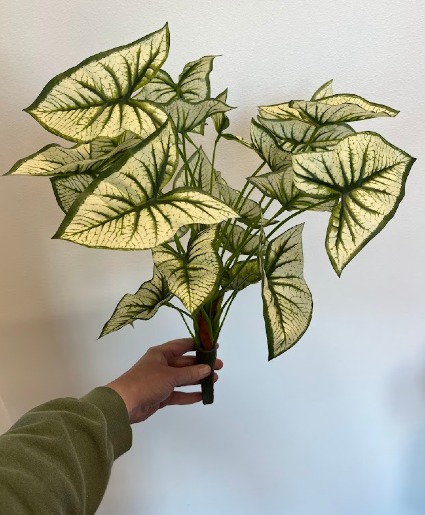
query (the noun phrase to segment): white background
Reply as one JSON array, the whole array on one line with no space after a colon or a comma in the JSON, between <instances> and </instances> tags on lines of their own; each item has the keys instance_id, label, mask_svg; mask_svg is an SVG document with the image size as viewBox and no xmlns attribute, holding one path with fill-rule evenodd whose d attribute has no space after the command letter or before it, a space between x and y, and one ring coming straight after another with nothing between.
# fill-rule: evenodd
<instances>
[{"instance_id":1,"label":"white background","mask_svg":"<svg viewBox=\"0 0 425 515\"><path fill-rule=\"evenodd\" d=\"M212 77L213 94L229 86L229 103L240 108L230 113L233 132L247 137L250 118L256 114L256 106L309 97L319 85L333 77L336 92L353 92L401 110L399 117L363 122L357 129L375 130L418 159L411 172L404 198L395 217L337 279L325 254L326 213L308 217L304 233L305 275L315 300L314 318L308 332L292 350L268 364L259 288L255 285L238 296L221 337L220 355L225 362L213 405L167 409L134 429L134 448L116 463L109 487L99 512L103 515L127 514L162 515L198 514L249 515L407 515L425 512L425 272L425 167L425 2L421 0L291 1L85 0L1 0L1 116L1 173L6 172L17 160L56 140L23 111L36 97L48 80L92 54L132 41L170 22L171 50L165 69L176 76L185 63L205 55L219 54ZM150 253L101 251L50 239L62 219L47 180L42 178L0 177L0 391L13 421L32 406L56 396L79 396L98 384L104 384L131 364L151 345L187 334L179 318L164 307L151 322L142 322L97 341L100 329L123 294L135 291L150 275ZM254 170L258 161L235 143L225 143L218 157L218 166L230 183L237 186Z\"/></svg>"}]
</instances>

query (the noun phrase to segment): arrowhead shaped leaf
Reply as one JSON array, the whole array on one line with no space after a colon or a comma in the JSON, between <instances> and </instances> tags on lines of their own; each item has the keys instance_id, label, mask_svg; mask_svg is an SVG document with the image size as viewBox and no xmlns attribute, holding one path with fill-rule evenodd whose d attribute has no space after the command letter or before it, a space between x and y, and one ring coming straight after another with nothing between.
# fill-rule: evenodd
<instances>
[{"instance_id":1,"label":"arrowhead shaped leaf","mask_svg":"<svg viewBox=\"0 0 425 515\"><path fill-rule=\"evenodd\" d=\"M66 213L67 213L80 194L87 189L94 179L90 174L72 174L64 177L62 176L51 178L52 185L57 202L61 209Z\"/></svg>"},{"instance_id":2,"label":"arrowhead shaped leaf","mask_svg":"<svg viewBox=\"0 0 425 515\"><path fill-rule=\"evenodd\" d=\"M149 83L137 94L135 98L143 100L148 100L160 103L167 103L176 98L180 98L189 102L197 102L207 99L210 95L210 83L209 76L212 70L215 56L206 56L195 61L187 63L179 77L178 83L175 83L168 73L162 70L155 76L153 80Z\"/></svg>"},{"instance_id":3,"label":"arrowhead shaped leaf","mask_svg":"<svg viewBox=\"0 0 425 515\"><path fill-rule=\"evenodd\" d=\"M318 211L331 211L336 203L335 199L325 203L320 203L318 199L310 196L300 190L295 186L293 174L293 169L289 168L283 172L273 172L254 177L249 177L248 181L253 184L263 193L267 196L276 200L288 211L304 209L310 206L311 210Z\"/></svg>"},{"instance_id":4,"label":"arrowhead shaped leaf","mask_svg":"<svg viewBox=\"0 0 425 515\"><path fill-rule=\"evenodd\" d=\"M302 231L303 225L298 225L285 232L267 245L262 272L262 287L263 307L269 351L269 360L273 359L290 348L299 340L306 330L310 322L312 314L312 297L303 275Z\"/></svg>"},{"instance_id":5,"label":"arrowhead shaped leaf","mask_svg":"<svg viewBox=\"0 0 425 515\"><path fill-rule=\"evenodd\" d=\"M132 94L150 81L158 71L168 55L169 43L168 26L163 28L132 43L91 57L74 67L57 76L48 83L34 103L26 109L40 124L53 133L73 141L86 142L98 136L116 137L126 129L144 138L155 131L166 120L164 112L152 103L140 101L131 98Z\"/></svg>"},{"instance_id":6,"label":"arrowhead shaped leaf","mask_svg":"<svg viewBox=\"0 0 425 515\"><path fill-rule=\"evenodd\" d=\"M168 302L172 297L164 277L154 269L154 274L152 279L142 284L138 291L134 294L126 294L120 301L115 309L113 314L102 330L100 337L104 336L123 327L128 324L132 324L137 320L147 320L153 317L161 306Z\"/></svg>"},{"instance_id":7,"label":"arrowhead shaped leaf","mask_svg":"<svg viewBox=\"0 0 425 515\"><path fill-rule=\"evenodd\" d=\"M220 276L221 266L221 261L214 247L214 241L217 227L211 227L200 233L189 245L187 253L183 255L172 249L161 247L153 249L153 258L156 266L165 277L171 291L179 298L190 313L196 312L205 302L215 289Z\"/></svg>"},{"instance_id":8,"label":"arrowhead shaped leaf","mask_svg":"<svg viewBox=\"0 0 425 515\"><path fill-rule=\"evenodd\" d=\"M229 290L240 291L251 285L261 281L261 275L258 262L258 259L250 259L252 260L238 262L223 274L222 286L226 291Z\"/></svg>"},{"instance_id":9,"label":"arrowhead shaped leaf","mask_svg":"<svg viewBox=\"0 0 425 515\"><path fill-rule=\"evenodd\" d=\"M182 226L194 223L213 224L238 216L235 212L217 199L197 191L180 189L162 195L161 190L173 175L177 162L176 137L169 122L153 135L128 151L125 156L97 178L79 198L68 213L55 236L91 247L131 250L152 248L168 240Z\"/></svg>"},{"instance_id":10,"label":"arrowhead shaped leaf","mask_svg":"<svg viewBox=\"0 0 425 515\"><path fill-rule=\"evenodd\" d=\"M344 139L330 152L297 154L293 159L296 185L305 192L317 198L323 198L335 193L341 198L332 211L327 233L326 245L329 257L338 276L349 262L387 223L391 219L404 195L404 185L414 159L403 151L392 145L376 133L359 133Z\"/></svg>"},{"instance_id":11,"label":"arrowhead shaped leaf","mask_svg":"<svg viewBox=\"0 0 425 515\"><path fill-rule=\"evenodd\" d=\"M354 133L353 129L347 125L339 125L333 124L321 127L316 127L309 122L297 120L272 120L261 118L260 122L265 127L275 136L280 147L287 152L295 153L301 151L307 147L314 149L326 149L335 145L342 138Z\"/></svg>"},{"instance_id":12,"label":"arrowhead shaped leaf","mask_svg":"<svg viewBox=\"0 0 425 515\"><path fill-rule=\"evenodd\" d=\"M355 95L335 95L318 101L294 101L290 102L291 107L297 110L305 119L314 124L338 124L386 116L394 116L399 112L389 107L369 102L362 98Z\"/></svg>"},{"instance_id":13,"label":"arrowhead shaped leaf","mask_svg":"<svg viewBox=\"0 0 425 515\"><path fill-rule=\"evenodd\" d=\"M173 121L178 132L181 133L192 131L197 127L203 123L206 119L214 114L229 111L231 108L219 100L211 99L205 100L195 103L189 103L182 99L174 99L166 104L162 105L163 110L166 112Z\"/></svg>"},{"instance_id":14,"label":"arrowhead shaped leaf","mask_svg":"<svg viewBox=\"0 0 425 515\"><path fill-rule=\"evenodd\" d=\"M259 155L268 165L273 172L279 172L284 170L291 166L292 162L292 158L291 153L284 150L279 147L275 138L270 131L254 120L251 121L251 140L254 148Z\"/></svg>"},{"instance_id":15,"label":"arrowhead shaped leaf","mask_svg":"<svg viewBox=\"0 0 425 515\"><path fill-rule=\"evenodd\" d=\"M317 101L329 96L333 95L333 80L331 79L319 87L312 96L311 100L313 101Z\"/></svg>"},{"instance_id":16,"label":"arrowhead shaped leaf","mask_svg":"<svg viewBox=\"0 0 425 515\"><path fill-rule=\"evenodd\" d=\"M66 148L56 144L49 145L37 152L17 162L7 175L19 175L49 176L99 171L105 164L109 164L124 151L140 142L140 138L135 137L132 133L127 132L118 138L113 139L107 138L96 138L89 144L80 144L70 148Z\"/></svg>"}]
</instances>

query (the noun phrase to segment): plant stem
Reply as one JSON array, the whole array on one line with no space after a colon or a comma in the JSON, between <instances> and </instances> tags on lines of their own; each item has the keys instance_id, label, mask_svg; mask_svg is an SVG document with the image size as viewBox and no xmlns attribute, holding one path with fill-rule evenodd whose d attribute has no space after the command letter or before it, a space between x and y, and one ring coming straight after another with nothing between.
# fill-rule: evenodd
<instances>
[{"instance_id":1,"label":"plant stem","mask_svg":"<svg viewBox=\"0 0 425 515\"><path fill-rule=\"evenodd\" d=\"M188 318L192 318L190 314L187 312L179 308L171 303L168 302L164 304L166 305L166 306L171 308L177 310L190 334L193 339L196 340L195 334L193 332L187 322L185 318L186 315Z\"/></svg>"},{"instance_id":2,"label":"plant stem","mask_svg":"<svg viewBox=\"0 0 425 515\"><path fill-rule=\"evenodd\" d=\"M212 196L213 188L213 181L215 174L214 166L215 164L216 152L218 144L222 135L218 134L215 140L211 164L211 165L210 186L209 191Z\"/></svg>"}]
</instances>

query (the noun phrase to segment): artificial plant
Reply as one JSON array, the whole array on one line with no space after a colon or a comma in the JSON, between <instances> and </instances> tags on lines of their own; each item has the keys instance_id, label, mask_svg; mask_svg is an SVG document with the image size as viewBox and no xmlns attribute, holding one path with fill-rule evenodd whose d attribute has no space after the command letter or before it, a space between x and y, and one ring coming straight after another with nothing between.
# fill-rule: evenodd
<instances>
[{"instance_id":1,"label":"artificial plant","mask_svg":"<svg viewBox=\"0 0 425 515\"><path fill-rule=\"evenodd\" d=\"M18 162L8 174L50 176L56 200L66 215L54 237L91 247L124 250L152 250L153 278L143 283L135 294L125 294L101 332L101 337L137 320L151 319L162 305L176 308L196 342L198 360L213 365L216 356L217 340L231 305L239 291L254 283L261 282L269 360L291 348L306 331L312 316L312 297L303 275L302 224L285 227L293 218L306 211L329 211L326 250L338 276L349 262L391 219L404 195L405 180L415 159L374 132L356 132L349 123L370 118L395 116L398 111L352 94L333 94L331 80L319 88L308 101L296 100L259 108L259 117L251 122L249 142L229 132L227 90L212 98L209 79L215 56L206 56L187 64L176 81L162 67L170 50L168 25L132 43L94 56L50 80L27 112L49 131L76 144L68 148L53 144ZM248 178L240 192L232 187L215 167L217 148L222 139L234 140L259 156L259 166ZM215 140L210 158L200 144L208 120L212 120ZM204 403L213 403L213 373L202 385Z\"/></svg>"}]
</instances>

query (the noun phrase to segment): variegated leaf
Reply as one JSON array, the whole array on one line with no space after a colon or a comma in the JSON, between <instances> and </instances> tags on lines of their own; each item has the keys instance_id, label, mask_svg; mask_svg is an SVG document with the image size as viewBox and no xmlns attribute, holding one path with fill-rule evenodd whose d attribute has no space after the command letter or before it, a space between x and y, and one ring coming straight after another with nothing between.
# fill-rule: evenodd
<instances>
[{"instance_id":1,"label":"variegated leaf","mask_svg":"<svg viewBox=\"0 0 425 515\"><path fill-rule=\"evenodd\" d=\"M169 74L161 70L150 83L145 86L134 98L148 100L160 103L167 103L173 99L180 98L189 102L197 102L207 99L210 95L210 83L209 76L212 70L215 56L205 56L197 60L186 64L176 84Z\"/></svg>"},{"instance_id":2,"label":"variegated leaf","mask_svg":"<svg viewBox=\"0 0 425 515\"><path fill-rule=\"evenodd\" d=\"M197 102L209 98L210 94L210 81L209 76L213 68L213 61L216 56L205 56L197 60L186 64L179 78L178 84L180 91L180 97L189 102Z\"/></svg>"},{"instance_id":3,"label":"variegated leaf","mask_svg":"<svg viewBox=\"0 0 425 515\"><path fill-rule=\"evenodd\" d=\"M94 179L92 175L88 174L70 174L72 175L52 177L51 180L52 185L57 202L61 209L66 213L68 212L72 205L77 199L81 193L87 189Z\"/></svg>"},{"instance_id":4,"label":"variegated leaf","mask_svg":"<svg viewBox=\"0 0 425 515\"><path fill-rule=\"evenodd\" d=\"M292 120L301 120L301 116L297 110L289 106L289 102L279 104L259 107L259 117L267 119Z\"/></svg>"},{"instance_id":5,"label":"variegated leaf","mask_svg":"<svg viewBox=\"0 0 425 515\"><path fill-rule=\"evenodd\" d=\"M331 211L337 200L330 200L324 203L316 198L310 196L300 190L295 186L292 167L282 172L273 172L253 177L249 177L248 181L253 184L265 195L276 200L288 211L305 209L308 208L313 211Z\"/></svg>"},{"instance_id":6,"label":"variegated leaf","mask_svg":"<svg viewBox=\"0 0 425 515\"><path fill-rule=\"evenodd\" d=\"M91 149L90 154L92 159L103 159L106 157L122 152L140 142L140 138L130 131L125 131L121 134L114 138L103 137L103 136L96 138L90 142Z\"/></svg>"},{"instance_id":7,"label":"variegated leaf","mask_svg":"<svg viewBox=\"0 0 425 515\"><path fill-rule=\"evenodd\" d=\"M339 202L332 211L328 227L326 242L327 253L338 276L349 262L387 223L391 219L404 195L404 187L407 176L415 159L374 133L359 133L342 140L332 151L300 154L293 157L296 186L308 194L320 199L335 193L339 196Z\"/></svg>"},{"instance_id":8,"label":"variegated leaf","mask_svg":"<svg viewBox=\"0 0 425 515\"><path fill-rule=\"evenodd\" d=\"M127 325L132 324L137 320L147 320L153 317L161 306L168 302L172 297L165 279L155 268L152 279L142 284L138 291L134 294L127 294L121 299L110 318L103 328L100 338Z\"/></svg>"},{"instance_id":9,"label":"variegated leaf","mask_svg":"<svg viewBox=\"0 0 425 515\"><path fill-rule=\"evenodd\" d=\"M231 290L240 291L247 287L260 281L261 279L261 275L259 267L258 259L250 259L250 260L238 262L225 272L222 279L222 286L225 291Z\"/></svg>"},{"instance_id":10,"label":"variegated leaf","mask_svg":"<svg viewBox=\"0 0 425 515\"><path fill-rule=\"evenodd\" d=\"M229 111L231 108L219 100L211 99L205 100L195 103L189 103L182 99L175 99L161 106L173 121L176 127L177 131L181 133L193 131L197 127L203 123L206 119L214 114Z\"/></svg>"},{"instance_id":11,"label":"variegated leaf","mask_svg":"<svg viewBox=\"0 0 425 515\"><path fill-rule=\"evenodd\" d=\"M332 97L328 97L319 101L293 101L289 104L302 115L304 119L315 125L334 124L339 124L379 117L388 116L394 116L399 112L386 106L383 106L369 102L362 98L354 95L335 95Z\"/></svg>"},{"instance_id":12,"label":"variegated leaf","mask_svg":"<svg viewBox=\"0 0 425 515\"><path fill-rule=\"evenodd\" d=\"M312 96L311 100L313 101L317 101L329 96L333 95L333 80L331 79L319 87Z\"/></svg>"},{"instance_id":13,"label":"variegated leaf","mask_svg":"<svg viewBox=\"0 0 425 515\"><path fill-rule=\"evenodd\" d=\"M258 235L253 235L247 230L238 225L232 224L225 224L221 233L222 237L222 245L228 252L236 252L247 255L255 251L258 247L260 243L260 239Z\"/></svg>"},{"instance_id":14,"label":"variegated leaf","mask_svg":"<svg viewBox=\"0 0 425 515\"><path fill-rule=\"evenodd\" d=\"M99 136L116 137L126 129L145 139L166 121L166 115L159 107L151 103L132 99L132 95L153 78L160 68L168 55L169 43L168 26L165 27L130 44L101 53L87 59L75 67L60 74L49 82L34 103L25 110L48 130L71 141L86 142Z\"/></svg>"},{"instance_id":15,"label":"variegated leaf","mask_svg":"<svg viewBox=\"0 0 425 515\"><path fill-rule=\"evenodd\" d=\"M303 150L306 148L325 150L333 146L342 138L354 133L354 130L349 126L344 124L338 125L334 124L320 127L316 127L309 122L297 120L272 120L261 118L260 122L265 127L275 136L280 147L287 152L295 153Z\"/></svg>"},{"instance_id":16,"label":"variegated leaf","mask_svg":"<svg viewBox=\"0 0 425 515\"><path fill-rule=\"evenodd\" d=\"M386 116L393 117L397 115L399 111L392 108L384 105L371 102L357 95L351 94L335 94L321 99L319 102L334 106L339 106L349 104L353 104L367 111L375 114L381 116Z\"/></svg>"},{"instance_id":17,"label":"variegated leaf","mask_svg":"<svg viewBox=\"0 0 425 515\"><path fill-rule=\"evenodd\" d=\"M17 162L8 174L17 175L51 176L99 171L105 164L109 164L124 151L140 142L140 138L135 137L132 133L127 132L125 138L123 135L118 138L113 139L107 138L97 138L88 144L80 144L70 148L66 148L55 144L49 145L37 152Z\"/></svg>"},{"instance_id":18,"label":"variegated leaf","mask_svg":"<svg viewBox=\"0 0 425 515\"><path fill-rule=\"evenodd\" d=\"M170 121L151 137L129 150L125 156L95 180L76 202L68 213L55 236L91 247L131 250L151 248L165 242L182 226L194 223L213 224L235 217L237 213L220 201L198 191L181 189L171 191L165 195L161 195L161 189L167 184L174 172L177 162L176 138Z\"/></svg>"},{"instance_id":19,"label":"variegated leaf","mask_svg":"<svg viewBox=\"0 0 425 515\"><path fill-rule=\"evenodd\" d=\"M284 170L291 166L292 162L292 158L291 153L284 150L279 147L275 138L271 132L254 120L251 121L251 140L254 148L259 155L268 165L273 172L279 172Z\"/></svg>"},{"instance_id":20,"label":"variegated leaf","mask_svg":"<svg viewBox=\"0 0 425 515\"><path fill-rule=\"evenodd\" d=\"M302 225L298 225L285 232L267 245L262 272L262 286L263 308L269 351L269 361L291 348L302 336L310 323L312 314L312 299L310 291L303 277Z\"/></svg>"},{"instance_id":21,"label":"variegated leaf","mask_svg":"<svg viewBox=\"0 0 425 515\"><path fill-rule=\"evenodd\" d=\"M155 102L160 104L164 104L177 97L176 92L177 86L169 74L164 70L159 70L159 71L152 80L141 89L134 97L135 100L150 101Z\"/></svg>"},{"instance_id":22,"label":"variegated leaf","mask_svg":"<svg viewBox=\"0 0 425 515\"><path fill-rule=\"evenodd\" d=\"M220 276L221 266L221 261L214 247L214 241L217 227L211 227L200 233L189 245L187 253L183 255L172 249L163 246L153 249L153 257L155 265L165 277L171 291L178 297L189 312L194 313L201 307L214 291Z\"/></svg>"}]
</instances>

